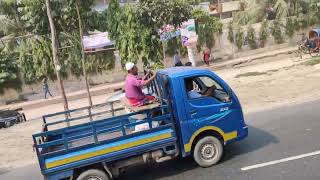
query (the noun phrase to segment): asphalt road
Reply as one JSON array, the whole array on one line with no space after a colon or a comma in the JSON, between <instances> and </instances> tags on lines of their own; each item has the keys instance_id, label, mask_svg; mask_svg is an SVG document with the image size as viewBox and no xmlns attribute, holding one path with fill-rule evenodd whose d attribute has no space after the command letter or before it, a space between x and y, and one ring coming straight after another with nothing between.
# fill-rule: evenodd
<instances>
[{"instance_id":1,"label":"asphalt road","mask_svg":"<svg viewBox=\"0 0 320 180\"><path fill-rule=\"evenodd\" d=\"M176 180L193 180L197 179L206 180L284 180L320 180L320 101L316 101L298 105L283 107L275 109L246 115L246 121L249 126L249 137L242 141L228 146L225 150L225 154L221 163L213 167L207 168L201 168L196 165L191 158L172 161L160 164L136 167L129 170L119 178L122 180L142 179L147 180L151 179ZM13 170L9 172L0 172L0 180L38 180L42 179L37 165L35 165ZM249 166L253 169L245 171L241 169ZM265 163L269 163L269 166L265 166Z\"/></svg>"}]
</instances>

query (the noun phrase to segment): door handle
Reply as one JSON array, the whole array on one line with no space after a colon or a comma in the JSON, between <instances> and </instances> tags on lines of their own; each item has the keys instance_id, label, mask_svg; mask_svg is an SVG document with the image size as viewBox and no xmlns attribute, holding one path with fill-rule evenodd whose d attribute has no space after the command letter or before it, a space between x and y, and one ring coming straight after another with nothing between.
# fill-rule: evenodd
<instances>
[{"instance_id":1,"label":"door handle","mask_svg":"<svg viewBox=\"0 0 320 180\"><path fill-rule=\"evenodd\" d=\"M192 115L196 114L197 112L197 110L191 110L190 113Z\"/></svg>"}]
</instances>

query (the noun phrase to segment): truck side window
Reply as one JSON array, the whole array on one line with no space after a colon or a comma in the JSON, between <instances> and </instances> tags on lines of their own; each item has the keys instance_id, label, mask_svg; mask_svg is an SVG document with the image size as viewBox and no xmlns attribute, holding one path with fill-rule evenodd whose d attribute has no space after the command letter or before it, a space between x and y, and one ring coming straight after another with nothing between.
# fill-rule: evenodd
<instances>
[{"instance_id":1,"label":"truck side window","mask_svg":"<svg viewBox=\"0 0 320 180\"><path fill-rule=\"evenodd\" d=\"M202 94L198 91L196 87L198 85L194 85L197 83L195 83L193 78L187 78L186 80L185 78L186 91L189 99L199 98L202 97Z\"/></svg>"},{"instance_id":2,"label":"truck side window","mask_svg":"<svg viewBox=\"0 0 320 180\"><path fill-rule=\"evenodd\" d=\"M203 97L212 97L219 101L220 102L229 102L231 101L230 97L226 91L214 80L211 78L207 76L197 76L199 77L186 78L185 81L186 89L188 96L189 99L193 99Z\"/></svg>"}]
</instances>

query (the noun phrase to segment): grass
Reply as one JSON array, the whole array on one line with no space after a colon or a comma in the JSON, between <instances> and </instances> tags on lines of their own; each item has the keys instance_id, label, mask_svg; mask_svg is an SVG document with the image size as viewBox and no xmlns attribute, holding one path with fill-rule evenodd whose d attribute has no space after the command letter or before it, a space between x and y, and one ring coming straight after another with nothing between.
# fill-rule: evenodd
<instances>
[{"instance_id":1,"label":"grass","mask_svg":"<svg viewBox=\"0 0 320 180\"><path fill-rule=\"evenodd\" d=\"M302 64L309 66L313 66L317 64L320 64L320 57L315 57L317 58L312 58L312 59Z\"/></svg>"},{"instance_id":2,"label":"grass","mask_svg":"<svg viewBox=\"0 0 320 180\"><path fill-rule=\"evenodd\" d=\"M239 74L236 76L234 77L236 78L245 77L254 76L258 76L268 74L265 72L246 72L248 73Z\"/></svg>"}]
</instances>

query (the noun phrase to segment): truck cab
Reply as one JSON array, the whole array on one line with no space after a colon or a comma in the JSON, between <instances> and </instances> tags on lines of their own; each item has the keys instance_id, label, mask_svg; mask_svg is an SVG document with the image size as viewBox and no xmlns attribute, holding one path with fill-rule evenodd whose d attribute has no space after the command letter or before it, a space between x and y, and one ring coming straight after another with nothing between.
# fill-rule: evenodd
<instances>
[{"instance_id":1,"label":"truck cab","mask_svg":"<svg viewBox=\"0 0 320 180\"><path fill-rule=\"evenodd\" d=\"M199 166L208 167L218 163L222 156L225 145L244 139L248 133L248 128L244 121L243 114L239 100L233 91L223 80L210 70L190 67L176 67L157 71L157 77L150 88L151 93L157 97L158 105L132 112L117 115L115 111L124 109L121 105L116 109L112 103L109 110L93 114L95 106L44 116L44 132L33 135L34 143L37 153L40 167L45 178L51 180L65 179L88 180L93 177L99 179L105 180L118 177L123 169L143 163L159 163L179 157L192 156ZM57 116L65 115L65 119L48 123L48 118ZM84 118L89 118L89 122L73 125L69 124ZM83 112L84 109L89 111L88 115L77 116L72 114L77 111ZM68 124L68 127L60 127L54 130L50 130L51 125ZM144 130L136 130L135 128L141 125L147 125ZM103 114L112 113L111 117ZM141 118L135 118L138 114Z\"/></svg>"},{"instance_id":2,"label":"truck cab","mask_svg":"<svg viewBox=\"0 0 320 180\"><path fill-rule=\"evenodd\" d=\"M168 79L169 81L167 85L171 92L167 93L171 95L173 109L175 109L174 114L178 121L177 125L181 131L181 144L183 144L183 156L191 155L190 154L199 138L200 138L209 134L216 136L224 145L232 142L233 141L242 139L247 136L248 131L245 123L241 106L237 97L230 87L219 77L210 70L185 67L179 68L170 68L159 72L159 76L162 76L163 79ZM194 90L202 96L196 97L189 97L187 87L187 83L192 81L195 89ZM213 86L215 86L215 90L209 95L204 95L207 90Z\"/></svg>"}]
</instances>

